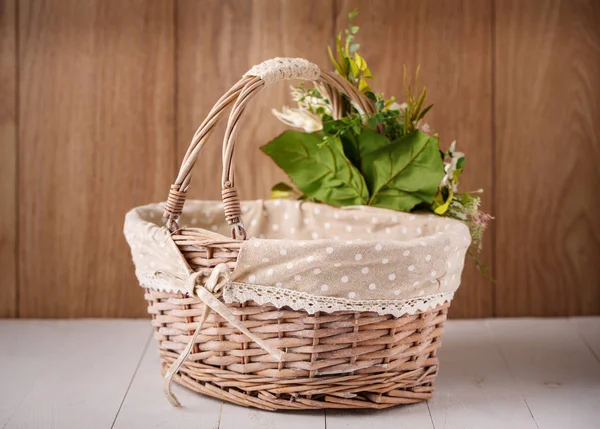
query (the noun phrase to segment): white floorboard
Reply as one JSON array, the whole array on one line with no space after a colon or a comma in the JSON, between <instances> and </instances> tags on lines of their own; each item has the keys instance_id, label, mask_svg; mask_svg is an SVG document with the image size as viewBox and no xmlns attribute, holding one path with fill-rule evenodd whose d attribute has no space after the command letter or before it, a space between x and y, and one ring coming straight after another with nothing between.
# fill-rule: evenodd
<instances>
[{"instance_id":1,"label":"white floorboard","mask_svg":"<svg viewBox=\"0 0 600 429\"><path fill-rule=\"evenodd\" d=\"M11 419L21 403L32 388L35 381L46 372L51 371L51 364L54 360L55 354L64 347L67 336L73 325L66 322L42 321L20 321L6 320L0 322L0 341L2 345L0 352L0 428L4 428ZM40 358L47 355L48 359Z\"/></svg>"},{"instance_id":2,"label":"white floorboard","mask_svg":"<svg viewBox=\"0 0 600 429\"><path fill-rule=\"evenodd\" d=\"M2 342L6 348L12 341L32 343L16 347L8 362L8 374L3 374L2 390L4 395L13 393L6 386L21 386L18 403L4 424L4 429L21 428L69 428L104 429L110 428L141 356L141 352L151 332L147 321L102 321L86 320L68 322L28 322L27 330L7 332L3 321ZM35 367L33 377L28 374L31 362ZM42 346L47 343L53 344L48 353ZM47 324L42 330L32 329L36 323L40 326ZM23 384L23 375L28 379Z\"/></svg>"},{"instance_id":3,"label":"white floorboard","mask_svg":"<svg viewBox=\"0 0 600 429\"><path fill-rule=\"evenodd\" d=\"M114 425L114 429L148 429L153 428L214 429L218 428L222 404L222 401L203 396L179 386L175 383L172 384L173 391L182 405L180 408L173 407L167 400L163 393L159 359L156 341L152 339L149 343L141 363Z\"/></svg>"},{"instance_id":4,"label":"white floorboard","mask_svg":"<svg viewBox=\"0 0 600 429\"><path fill-rule=\"evenodd\" d=\"M500 319L486 322L514 378L513 391L525 399L539 429L592 428L600 428L600 364L580 336L575 325L564 319L528 319L504 320Z\"/></svg>"},{"instance_id":5,"label":"white floorboard","mask_svg":"<svg viewBox=\"0 0 600 429\"><path fill-rule=\"evenodd\" d=\"M600 363L600 318L596 317L583 317L581 318L575 318L570 320L576 327L583 340L595 356Z\"/></svg>"},{"instance_id":6,"label":"white floorboard","mask_svg":"<svg viewBox=\"0 0 600 429\"><path fill-rule=\"evenodd\" d=\"M163 395L156 343L150 339L149 321L106 321L90 320L58 321L0 321L0 424L0 428L119 429L155 428L232 429L340 429L403 429L494 429L499 428L522 429L598 429L600 422L600 317L567 319L504 319L480 321L451 321L447 325L440 354L440 374L437 380L434 398L427 403L384 410L293 412L266 412L242 407L207 398L177 386L173 389L184 406L178 409L171 406Z\"/></svg>"},{"instance_id":7,"label":"white floorboard","mask_svg":"<svg viewBox=\"0 0 600 429\"><path fill-rule=\"evenodd\" d=\"M327 429L417 429L434 429L434 427L426 403L421 403L410 405L381 410L327 410L326 417Z\"/></svg>"},{"instance_id":8,"label":"white floorboard","mask_svg":"<svg viewBox=\"0 0 600 429\"><path fill-rule=\"evenodd\" d=\"M536 429L536 424L523 398L514 389L514 381L505 361L501 357L483 320L475 321L454 321L448 324L445 330L439 355L440 359L440 373L437 378L434 398L428 402L435 429L466 428L505 429Z\"/></svg>"},{"instance_id":9,"label":"white floorboard","mask_svg":"<svg viewBox=\"0 0 600 429\"><path fill-rule=\"evenodd\" d=\"M293 412L289 411L277 412L270 412L234 405L229 403L225 403L222 410L221 416L220 429L275 429L279 428L286 429L325 429L325 420L323 411L311 411Z\"/></svg>"}]
</instances>

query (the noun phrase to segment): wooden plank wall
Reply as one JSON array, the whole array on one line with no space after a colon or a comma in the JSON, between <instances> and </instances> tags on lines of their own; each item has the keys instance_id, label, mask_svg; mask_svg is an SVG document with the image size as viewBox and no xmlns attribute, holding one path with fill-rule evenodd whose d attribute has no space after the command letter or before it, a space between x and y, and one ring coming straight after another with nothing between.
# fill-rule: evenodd
<instances>
[{"instance_id":1,"label":"wooden plank wall","mask_svg":"<svg viewBox=\"0 0 600 429\"><path fill-rule=\"evenodd\" d=\"M325 47L346 24L347 12L358 6L361 49L376 76L375 89L401 97L402 66L421 67L422 82L427 83L435 107L429 120L446 145L455 139L469 157L463 188L485 187L486 208L497 216L481 257L492 265L496 283L489 283L468 267L451 313L452 317L557 316L600 313L600 224L594 220L599 208L600 171L595 164L600 157L600 5L596 0L421 0L304 0L86 0L0 0L0 317L138 317L146 314L141 291L137 286L121 230L125 211L136 205L164 199L192 133L217 97L252 65L272 56L304 56L321 65L328 64ZM257 146L284 129L270 114L270 109L289 102L286 85L268 87L247 113L237 152L237 174L243 199L265 197L271 184L283 175L257 151ZM216 131L194 174L191 197L219 198L219 135Z\"/></svg>"},{"instance_id":2,"label":"wooden plank wall","mask_svg":"<svg viewBox=\"0 0 600 429\"><path fill-rule=\"evenodd\" d=\"M496 270L498 280L496 308L499 316L554 316L578 314L597 314L600 310L600 225L596 215L600 208L599 198L600 170L597 165L600 155L600 4L597 0L565 1L544 1L542 9L534 2L514 0L497 0L496 16L495 121L496 149L496 179L495 184L497 225Z\"/></svg>"},{"instance_id":3,"label":"wooden plank wall","mask_svg":"<svg viewBox=\"0 0 600 429\"><path fill-rule=\"evenodd\" d=\"M137 289L122 232L124 213L133 206L162 198L172 179L174 161L174 4L163 1L129 0L52 1L23 0L19 2L19 288L18 310L21 317L57 317L144 316L144 306L141 291Z\"/></svg>"},{"instance_id":4,"label":"wooden plank wall","mask_svg":"<svg viewBox=\"0 0 600 429\"><path fill-rule=\"evenodd\" d=\"M17 136L17 89L16 0L5 0L0 2L0 317L14 317L17 313L17 225L17 161L18 157Z\"/></svg>"}]
</instances>

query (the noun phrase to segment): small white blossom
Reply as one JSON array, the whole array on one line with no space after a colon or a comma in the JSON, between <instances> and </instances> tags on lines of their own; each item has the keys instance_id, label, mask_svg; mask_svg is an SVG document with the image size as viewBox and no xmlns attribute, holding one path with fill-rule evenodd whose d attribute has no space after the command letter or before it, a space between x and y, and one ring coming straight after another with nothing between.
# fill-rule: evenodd
<instances>
[{"instance_id":1,"label":"small white blossom","mask_svg":"<svg viewBox=\"0 0 600 429\"><path fill-rule=\"evenodd\" d=\"M310 133L317 131L322 129L321 117L306 110L295 108L291 108L284 106L280 112L272 108L272 113L283 123L291 127L298 128Z\"/></svg>"},{"instance_id":2,"label":"small white blossom","mask_svg":"<svg viewBox=\"0 0 600 429\"><path fill-rule=\"evenodd\" d=\"M323 113L332 116L332 111L331 106L325 98L317 97L310 95L311 91L307 90L302 87L298 87L290 86L291 91L292 99L297 102L298 108L302 110L316 112L318 108L323 108Z\"/></svg>"},{"instance_id":3,"label":"small white blossom","mask_svg":"<svg viewBox=\"0 0 600 429\"><path fill-rule=\"evenodd\" d=\"M425 133L430 134L432 131L430 125L421 121L419 121L417 125L417 129L418 129Z\"/></svg>"},{"instance_id":4,"label":"small white blossom","mask_svg":"<svg viewBox=\"0 0 600 429\"><path fill-rule=\"evenodd\" d=\"M404 111L406 107L406 103L404 103L401 105L396 102L393 102L389 104L385 110L389 111L390 110L400 111Z\"/></svg>"},{"instance_id":5,"label":"small white blossom","mask_svg":"<svg viewBox=\"0 0 600 429\"><path fill-rule=\"evenodd\" d=\"M464 153L455 151L456 141L453 141L450 146L448 153L451 160L444 162L444 167L445 175L442 179L441 186L451 188L453 192L458 192L458 183L454 183L454 173L457 169L457 165L459 160L464 157Z\"/></svg>"}]
</instances>

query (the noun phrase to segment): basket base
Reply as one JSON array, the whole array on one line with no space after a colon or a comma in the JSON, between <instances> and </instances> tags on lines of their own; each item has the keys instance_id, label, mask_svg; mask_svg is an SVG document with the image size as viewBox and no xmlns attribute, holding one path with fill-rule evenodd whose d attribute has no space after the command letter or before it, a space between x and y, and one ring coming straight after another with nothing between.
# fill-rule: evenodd
<instances>
[{"instance_id":1,"label":"basket base","mask_svg":"<svg viewBox=\"0 0 600 429\"><path fill-rule=\"evenodd\" d=\"M255 377L239 379L239 374L215 374L199 368L184 365L173 381L186 388L204 395L246 407L252 407L270 411L283 410L348 409L383 409L398 405L414 404L431 398L434 390L433 382L437 374L437 359L429 359L425 366L410 371L379 374L375 376L359 375L321 376L311 379L275 379L267 380L263 377ZM171 356L163 360L163 374L175 359Z\"/></svg>"},{"instance_id":2,"label":"basket base","mask_svg":"<svg viewBox=\"0 0 600 429\"><path fill-rule=\"evenodd\" d=\"M278 362L214 312L210 314L190 354L174 378L178 384L202 394L244 406L274 411L338 408L345 409L362 408L381 409L403 404L417 403L431 398L438 369L437 350L440 346L449 303L419 314L396 317L364 312L339 312L310 315L305 312L259 305L252 302L242 305L228 305L252 333L257 333L272 346L286 352L285 362ZM199 300L176 294L148 290L146 295L156 332L163 372L175 361L191 337L204 307Z\"/></svg>"}]
</instances>

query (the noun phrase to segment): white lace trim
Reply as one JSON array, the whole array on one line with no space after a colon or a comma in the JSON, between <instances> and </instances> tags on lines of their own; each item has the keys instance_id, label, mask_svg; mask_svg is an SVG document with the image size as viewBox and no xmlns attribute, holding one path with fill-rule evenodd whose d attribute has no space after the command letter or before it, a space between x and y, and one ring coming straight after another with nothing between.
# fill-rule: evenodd
<instances>
[{"instance_id":1,"label":"white lace trim","mask_svg":"<svg viewBox=\"0 0 600 429\"><path fill-rule=\"evenodd\" d=\"M145 288L148 288L163 292L176 293L187 293L187 292L183 285L184 285L185 279L176 279L170 276L163 275L159 273L152 273L136 270L136 276L141 286Z\"/></svg>"},{"instance_id":2,"label":"white lace trim","mask_svg":"<svg viewBox=\"0 0 600 429\"><path fill-rule=\"evenodd\" d=\"M406 315L411 315L429 310L452 300L454 292L436 294L402 300L368 300L360 301L340 298L317 296L302 292L270 286L256 285L250 285L243 283L232 282L223 289L223 296L225 303L243 303L251 300L261 305L270 304L278 308L289 307L295 310L303 310L310 314L318 312L332 313L338 311L354 311L375 312L381 315L391 315L395 317ZM177 293L187 293L184 287L177 287L176 280L171 277L164 277L159 273L154 275L144 272L137 272L138 278L142 286L164 292Z\"/></svg>"},{"instance_id":3,"label":"white lace trim","mask_svg":"<svg viewBox=\"0 0 600 429\"><path fill-rule=\"evenodd\" d=\"M295 310L303 310L310 314L318 312L332 313L338 311L352 311L375 312L381 315L391 315L398 317L405 315L411 315L429 310L452 300L454 292L437 294L404 300L372 300L358 301L340 298L316 296L301 292L269 286L250 285L239 283L232 283L224 288L223 297L226 303L241 303L251 300L259 304L271 304L278 308L287 306Z\"/></svg>"},{"instance_id":4,"label":"white lace trim","mask_svg":"<svg viewBox=\"0 0 600 429\"><path fill-rule=\"evenodd\" d=\"M319 67L305 59L299 58L274 58L254 66L243 76L259 76L264 81L266 85L285 79L297 79L313 81L319 78L320 74Z\"/></svg>"}]
</instances>

